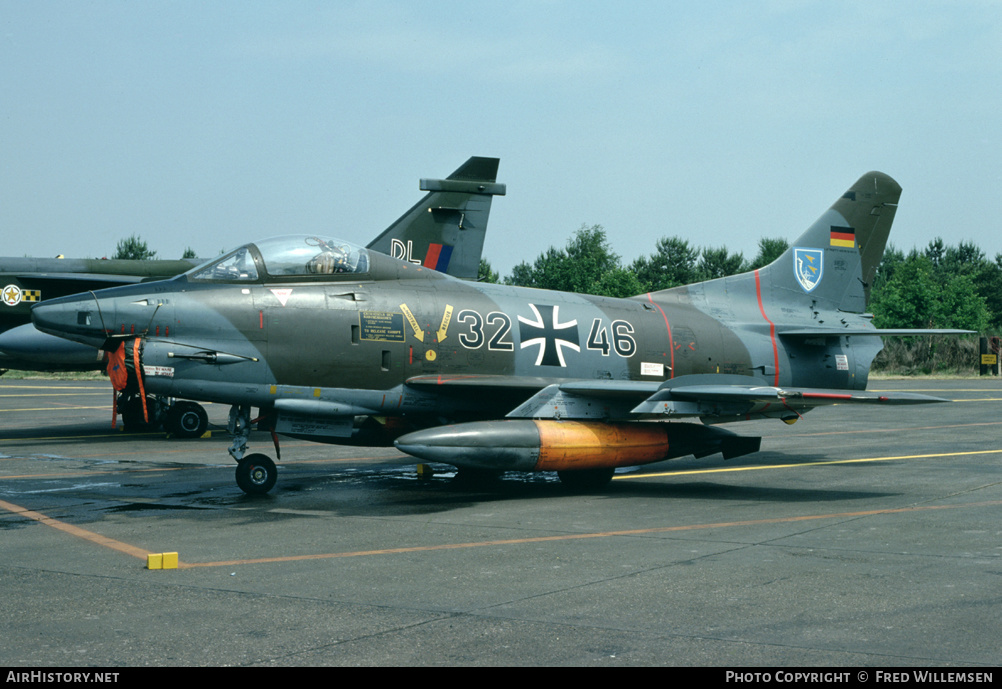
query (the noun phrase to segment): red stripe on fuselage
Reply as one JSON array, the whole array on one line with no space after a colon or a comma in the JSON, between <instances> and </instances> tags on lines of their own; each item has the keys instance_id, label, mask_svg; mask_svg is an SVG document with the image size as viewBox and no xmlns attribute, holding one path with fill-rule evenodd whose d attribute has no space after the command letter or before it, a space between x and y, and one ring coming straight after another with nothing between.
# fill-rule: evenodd
<instances>
[{"instance_id":1,"label":"red stripe on fuselage","mask_svg":"<svg viewBox=\"0 0 1002 689\"><path fill-rule=\"evenodd\" d=\"M768 317L765 312L761 292L761 285L759 271L755 269L754 273L757 299L761 314L764 319L770 326L770 334L774 355L774 359L775 373L773 385L778 386L779 382L779 366L778 347L777 343L774 323Z\"/></svg>"},{"instance_id":2,"label":"red stripe on fuselage","mask_svg":"<svg viewBox=\"0 0 1002 689\"><path fill-rule=\"evenodd\" d=\"M651 293L648 293L649 300L661 313L664 319L669 340L669 350L671 354L670 363L670 378L674 378L674 348L672 335L670 325L666 315L661 306L652 299Z\"/></svg>"}]
</instances>

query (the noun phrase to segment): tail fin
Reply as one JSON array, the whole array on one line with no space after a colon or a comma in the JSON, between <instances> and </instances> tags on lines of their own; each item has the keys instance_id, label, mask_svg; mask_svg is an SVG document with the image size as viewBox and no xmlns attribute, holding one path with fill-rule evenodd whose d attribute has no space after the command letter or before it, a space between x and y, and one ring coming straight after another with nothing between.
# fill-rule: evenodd
<instances>
[{"instance_id":1,"label":"tail fin","mask_svg":"<svg viewBox=\"0 0 1002 689\"><path fill-rule=\"evenodd\" d=\"M772 292L772 297L780 297L782 292L808 297L820 307L856 313L864 312L870 296L870 288L884 251L902 189L891 177L879 172L868 172L851 187L778 259L758 272L764 289Z\"/></svg>"},{"instance_id":2,"label":"tail fin","mask_svg":"<svg viewBox=\"0 0 1002 689\"><path fill-rule=\"evenodd\" d=\"M496 183L499 158L472 157L446 179L421 179L420 189L429 193L369 244L367 248L465 279L476 279L478 272L493 195L505 195L505 185Z\"/></svg>"}]
</instances>

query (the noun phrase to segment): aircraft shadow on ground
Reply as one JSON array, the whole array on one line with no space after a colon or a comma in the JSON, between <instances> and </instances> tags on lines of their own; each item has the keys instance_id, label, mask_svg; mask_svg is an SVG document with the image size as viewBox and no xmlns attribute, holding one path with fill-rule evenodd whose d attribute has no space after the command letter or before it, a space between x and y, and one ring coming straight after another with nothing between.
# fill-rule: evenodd
<instances>
[{"instance_id":1,"label":"aircraft shadow on ground","mask_svg":"<svg viewBox=\"0 0 1002 689\"><path fill-rule=\"evenodd\" d=\"M567 489L553 473L529 474L510 472L493 479L477 480L465 479L453 472L443 472L428 480L417 480L411 467L397 467L334 473L284 471L276 493L256 498L234 494L232 498L248 505L277 506L283 503L295 503L298 509L327 509L344 516L385 516L439 513L483 504L521 500L558 500L563 501L637 499L660 499L740 502L745 501L780 503L838 503L887 497L889 493L883 491L834 489L820 485L816 488L791 487L778 477L772 482L759 481L737 485L724 480L679 478L669 480L619 479L600 489L582 491Z\"/></svg>"}]
</instances>

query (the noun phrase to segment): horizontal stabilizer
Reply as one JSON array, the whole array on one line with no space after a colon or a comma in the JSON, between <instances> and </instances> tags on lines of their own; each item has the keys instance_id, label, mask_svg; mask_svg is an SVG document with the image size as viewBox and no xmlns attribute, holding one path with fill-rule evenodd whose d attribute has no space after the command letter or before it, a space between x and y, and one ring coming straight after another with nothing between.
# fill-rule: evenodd
<instances>
[{"instance_id":1,"label":"horizontal stabilizer","mask_svg":"<svg viewBox=\"0 0 1002 689\"><path fill-rule=\"evenodd\" d=\"M833 390L805 388L785 388L763 387L746 389L723 386L693 386L671 389L669 398L696 401L730 401L764 403L780 401L785 404L807 407L844 403L922 404L949 401L944 399L916 393Z\"/></svg>"},{"instance_id":2,"label":"horizontal stabilizer","mask_svg":"<svg viewBox=\"0 0 1002 689\"><path fill-rule=\"evenodd\" d=\"M974 334L976 331L955 329L903 329L851 328L796 328L788 330L778 329L777 334L783 337L793 337L802 338L806 337L874 335L879 336L910 336L933 335L953 335Z\"/></svg>"},{"instance_id":3,"label":"horizontal stabilizer","mask_svg":"<svg viewBox=\"0 0 1002 689\"><path fill-rule=\"evenodd\" d=\"M419 183L419 188L423 191L454 192L489 195L506 195L506 185L502 183L494 183L460 180L422 179Z\"/></svg>"},{"instance_id":4,"label":"horizontal stabilizer","mask_svg":"<svg viewBox=\"0 0 1002 689\"><path fill-rule=\"evenodd\" d=\"M706 384L664 388L633 409L631 413L651 418L666 417L697 416L708 422L733 417L755 418L776 417L784 419L795 418L814 407L837 404L880 404L895 405L936 403L949 401L941 398L914 393L835 390L811 388L783 388L771 386L719 385Z\"/></svg>"}]
</instances>

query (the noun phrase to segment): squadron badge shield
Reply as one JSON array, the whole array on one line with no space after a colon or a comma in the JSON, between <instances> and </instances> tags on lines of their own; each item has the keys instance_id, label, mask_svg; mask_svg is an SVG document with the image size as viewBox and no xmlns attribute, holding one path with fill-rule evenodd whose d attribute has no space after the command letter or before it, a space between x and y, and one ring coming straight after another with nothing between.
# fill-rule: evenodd
<instances>
[{"instance_id":1,"label":"squadron badge shield","mask_svg":"<svg viewBox=\"0 0 1002 689\"><path fill-rule=\"evenodd\" d=\"M794 248L794 274L801 287L807 292L811 292L821 282L823 271L823 249Z\"/></svg>"}]
</instances>

